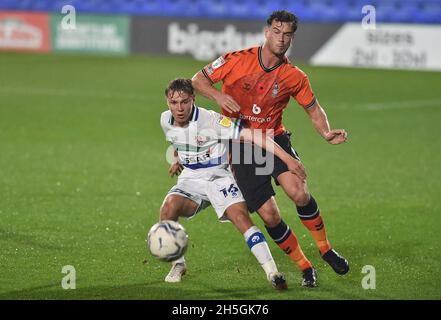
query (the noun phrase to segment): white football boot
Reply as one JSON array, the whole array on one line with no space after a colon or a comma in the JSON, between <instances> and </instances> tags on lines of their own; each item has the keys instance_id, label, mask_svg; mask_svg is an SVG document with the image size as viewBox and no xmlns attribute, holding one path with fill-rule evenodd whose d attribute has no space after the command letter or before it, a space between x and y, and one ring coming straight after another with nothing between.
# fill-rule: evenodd
<instances>
[{"instance_id":1,"label":"white football boot","mask_svg":"<svg viewBox=\"0 0 441 320\"><path fill-rule=\"evenodd\" d=\"M173 283L178 282L180 282L183 275L185 275L186 271L186 264L181 262L177 262L179 263L173 263L171 270L165 278L165 282Z\"/></svg>"}]
</instances>

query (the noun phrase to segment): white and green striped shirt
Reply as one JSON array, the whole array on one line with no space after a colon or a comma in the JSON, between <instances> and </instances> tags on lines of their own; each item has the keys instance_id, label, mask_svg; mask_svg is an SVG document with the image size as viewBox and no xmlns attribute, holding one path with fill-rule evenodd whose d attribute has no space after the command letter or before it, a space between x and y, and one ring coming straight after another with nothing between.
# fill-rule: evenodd
<instances>
[{"instance_id":1,"label":"white and green striped shirt","mask_svg":"<svg viewBox=\"0 0 441 320\"><path fill-rule=\"evenodd\" d=\"M191 119L186 127L178 127L174 125L174 120L172 114L169 110L162 113L161 118L161 125L167 140L171 143L177 151L180 162L184 167L191 169L196 169L223 166L227 166L227 147L229 139L239 139L241 127L241 119L231 119L216 112L199 107L195 105L192 110Z\"/></svg>"}]
</instances>

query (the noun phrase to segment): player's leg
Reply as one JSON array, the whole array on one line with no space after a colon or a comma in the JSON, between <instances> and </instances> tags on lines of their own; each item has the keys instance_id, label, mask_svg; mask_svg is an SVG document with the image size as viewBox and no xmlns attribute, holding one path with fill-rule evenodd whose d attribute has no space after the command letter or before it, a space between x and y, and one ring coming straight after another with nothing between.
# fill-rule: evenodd
<instances>
[{"instance_id":1,"label":"player's leg","mask_svg":"<svg viewBox=\"0 0 441 320\"><path fill-rule=\"evenodd\" d=\"M271 183L271 175L256 175L256 165L252 164L233 163L232 166L236 180L242 192L247 204L249 211L253 212L257 211L264 222L267 232L276 243L298 266L304 275L304 280L302 284L306 286L316 286L316 280L315 274L311 273L311 275L303 273L306 270L312 269L312 265L304 255L299 245L295 235L281 218L280 213L274 198L275 193Z\"/></svg>"},{"instance_id":2,"label":"player's leg","mask_svg":"<svg viewBox=\"0 0 441 320\"><path fill-rule=\"evenodd\" d=\"M334 271L340 274L346 274L349 270L349 266L347 261L332 249L326 233L326 229L319 209L313 196L309 193L306 181L301 179L297 176L288 171L287 167L281 160L276 157L275 162L275 171L273 175L288 196L296 205L297 213L305 227L309 230L317 245L324 260L330 264ZM285 134L275 138L275 141L293 156L300 160L297 154L291 145L289 134Z\"/></svg>"},{"instance_id":3,"label":"player's leg","mask_svg":"<svg viewBox=\"0 0 441 320\"><path fill-rule=\"evenodd\" d=\"M349 265L346 259L340 255L332 248L327 236L325 226L317 204L314 198L308 193L306 181L303 181L293 174L289 172L286 172L279 175L277 179L285 192L295 204L297 209L298 214L303 224L310 232L318 247L322 257L333 269L337 274L346 274L349 270Z\"/></svg>"},{"instance_id":4,"label":"player's leg","mask_svg":"<svg viewBox=\"0 0 441 320\"><path fill-rule=\"evenodd\" d=\"M160 220L170 220L177 221L180 216L187 217L193 215L197 210L200 205L196 202L184 196L177 194L168 194L164 200L160 210ZM187 269L184 256L172 262L172 266L169 272L165 278L165 282L180 282Z\"/></svg>"},{"instance_id":5,"label":"player's leg","mask_svg":"<svg viewBox=\"0 0 441 320\"><path fill-rule=\"evenodd\" d=\"M296 236L289 227L282 219L276 202L274 197L270 197L257 211L259 215L265 223L265 227L268 233L278 246L289 256L292 261L296 263L301 272L303 277L302 282L302 286L309 287L317 287L317 277L316 272L312 264L304 254Z\"/></svg>"},{"instance_id":6,"label":"player's leg","mask_svg":"<svg viewBox=\"0 0 441 320\"><path fill-rule=\"evenodd\" d=\"M265 238L260 230L253 223L248 213L247 207L241 191L238 187L230 170L220 169L214 175L216 178L207 184L207 196L217 215L220 221L230 220L244 237L252 253L261 265L273 287L280 290L287 288L286 281L284 275L278 271L268 246Z\"/></svg>"},{"instance_id":7,"label":"player's leg","mask_svg":"<svg viewBox=\"0 0 441 320\"><path fill-rule=\"evenodd\" d=\"M188 198L177 194L169 194L164 200L161 206L160 211L160 221L165 220L170 220L177 221L179 217L189 217L194 214L198 210L199 204Z\"/></svg>"},{"instance_id":8,"label":"player's leg","mask_svg":"<svg viewBox=\"0 0 441 320\"><path fill-rule=\"evenodd\" d=\"M258 227L253 224L249 215L245 202L231 204L225 211L225 215L235 226L244 237L250 250L264 270L266 274L267 278L276 289L281 290L287 289L287 286L285 278L283 274L279 272L276 265L264 236Z\"/></svg>"}]
</instances>

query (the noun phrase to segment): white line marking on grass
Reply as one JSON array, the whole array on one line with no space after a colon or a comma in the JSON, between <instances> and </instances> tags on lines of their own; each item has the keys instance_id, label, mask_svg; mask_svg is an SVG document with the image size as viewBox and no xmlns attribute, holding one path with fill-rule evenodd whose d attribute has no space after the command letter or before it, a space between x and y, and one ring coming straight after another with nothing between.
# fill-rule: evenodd
<instances>
[{"instance_id":1,"label":"white line marking on grass","mask_svg":"<svg viewBox=\"0 0 441 320\"><path fill-rule=\"evenodd\" d=\"M373 103L361 104L358 106L362 109L371 111L397 109L410 109L424 107L432 106L441 107L441 99L440 98L436 99L414 100L409 100L395 101L387 102Z\"/></svg>"},{"instance_id":2,"label":"white line marking on grass","mask_svg":"<svg viewBox=\"0 0 441 320\"><path fill-rule=\"evenodd\" d=\"M131 100L146 101L148 97L139 95L113 92L112 93L110 89L109 92L98 91L76 90L69 89L47 88L23 87L18 87L7 86L3 87L0 87L0 93L5 93L25 95L41 95L48 96L71 97L82 97L102 99L114 99Z\"/></svg>"}]
</instances>

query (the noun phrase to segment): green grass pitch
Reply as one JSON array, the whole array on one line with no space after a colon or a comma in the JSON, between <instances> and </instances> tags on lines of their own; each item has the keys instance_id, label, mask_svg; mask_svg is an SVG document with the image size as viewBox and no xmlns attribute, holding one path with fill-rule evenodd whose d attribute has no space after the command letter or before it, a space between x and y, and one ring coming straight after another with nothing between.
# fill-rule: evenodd
<instances>
[{"instance_id":1,"label":"green grass pitch","mask_svg":"<svg viewBox=\"0 0 441 320\"><path fill-rule=\"evenodd\" d=\"M440 229L441 159L441 73L328 68L301 66L309 76L314 89L334 128L345 128L349 134L348 144L338 146L330 146L317 135L303 110L292 102L284 115L284 123L294 134L294 144L308 170L310 190L320 205L331 242L350 262L351 270L347 276L338 276L322 261L309 234L299 221L295 209L280 189L275 190L283 217L296 233L303 248L318 270L319 287L311 290L300 287L301 276L296 267L267 236L270 247L280 270L286 273L289 291L278 292L271 288L242 237L231 224L218 223L213 210L209 208L192 220L180 220L189 233L190 245L186 256L189 270L181 284L166 284L163 280L170 267L150 257L144 244L147 231L158 218L158 211L165 194L176 181L167 176L168 165L165 160L166 143L159 123L160 113L166 108L163 91L168 81L178 76L190 77L205 64L187 58L131 57L102 57L0 53L0 299L441 299L441 267ZM370 264L376 269L376 290L362 289L362 267ZM65 264L76 268L76 290L62 290L61 283ZM198 97L197 104L218 110L215 104ZM254 222L263 230L263 224L257 215L253 215Z\"/></svg>"}]
</instances>

